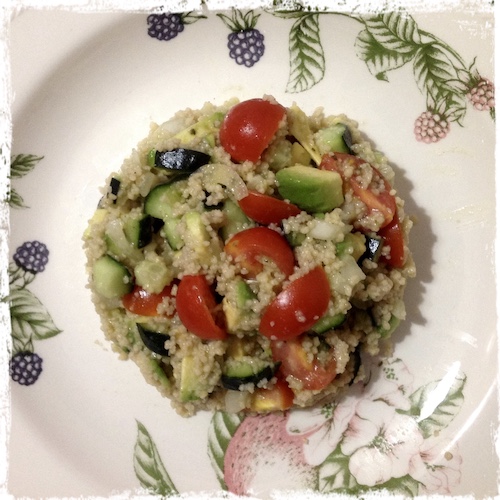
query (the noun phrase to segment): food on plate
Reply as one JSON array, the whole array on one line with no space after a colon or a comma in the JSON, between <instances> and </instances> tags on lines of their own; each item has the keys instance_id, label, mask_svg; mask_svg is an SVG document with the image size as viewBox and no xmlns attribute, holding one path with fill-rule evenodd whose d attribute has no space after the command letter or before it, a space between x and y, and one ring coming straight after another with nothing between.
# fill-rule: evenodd
<instances>
[{"instance_id":1,"label":"food on plate","mask_svg":"<svg viewBox=\"0 0 500 500\"><path fill-rule=\"evenodd\" d=\"M394 187L394 172L386 158L364 139L355 122L344 115L327 116L320 107L309 116L295 104L287 108L269 96L241 101L233 99L220 106L206 103L201 110L183 110L161 125L152 124L149 134L107 180L98 206L83 236L91 294L106 337L122 358L134 360L149 383L170 399L175 410L186 417L200 410L248 411L260 413L306 407L336 399L347 385L363 377L362 355L382 355L388 352L391 334L405 317L403 296L407 280L415 275L415 266L407 243L412 224Z\"/></svg>"}]
</instances>

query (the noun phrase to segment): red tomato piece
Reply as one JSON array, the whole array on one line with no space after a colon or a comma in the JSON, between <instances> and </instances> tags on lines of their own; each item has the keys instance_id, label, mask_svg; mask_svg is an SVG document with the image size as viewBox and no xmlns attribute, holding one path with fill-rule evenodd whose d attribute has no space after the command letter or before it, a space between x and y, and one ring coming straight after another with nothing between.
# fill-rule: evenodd
<instances>
[{"instance_id":1,"label":"red tomato piece","mask_svg":"<svg viewBox=\"0 0 500 500\"><path fill-rule=\"evenodd\" d=\"M172 285L167 285L163 290L163 291L157 294L148 292L140 286L135 285L132 291L122 297L122 304L127 310L135 314L143 316L159 316L157 309L158 307L165 297L169 297L171 294Z\"/></svg>"},{"instance_id":2,"label":"red tomato piece","mask_svg":"<svg viewBox=\"0 0 500 500\"><path fill-rule=\"evenodd\" d=\"M266 257L274 261L280 270L288 277L293 272L295 261L293 252L286 239L277 232L269 228L260 226L244 230L235 234L229 239L224 248L225 252L239 262L248 272L248 276L254 276L263 270L263 264L256 259L259 257Z\"/></svg>"},{"instance_id":3,"label":"red tomato piece","mask_svg":"<svg viewBox=\"0 0 500 500\"><path fill-rule=\"evenodd\" d=\"M252 411L262 412L283 411L289 409L293 404L294 394L284 379L278 379L275 385L269 388L258 388L253 392L250 407Z\"/></svg>"},{"instance_id":4,"label":"red tomato piece","mask_svg":"<svg viewBox=\"0 0 500 500\"><path fill-rule=\"evenodd\" d=\"M185 275L179 283L176 298L176 306L177 312L181 321L190 332L205 340L224 340L227 336L227 332L220 326L216 323L216 310L217 304L213 293L204 275Z\"/></svg>"},{"instance_id":5,"label":"red tomato piece","mask_svg":"<svg viewBox=\"0 0 500 500\"><path fill-rule=\"evenodd\" d=\"M320 169L337 171L345 181L345 168L349 166L354 168L354 174L347 180L354 193L366 206L369 214L373 211L383 214L384 220L381 227L383 227L390 223L393 219L397 209L395 197L390 192L392 187L377 169L370 165L373 170L373 174L372 181L369 186L365 187L357 180L357 172L361 166L367 164L366 161L356 156L345 153L335 153L331 155L324 155L320 165Z\"/></svg>"},{"instance_id":6,"label":"red tomato piece","mask_svg":"<svg viewBox=\"0 0 500 500\"><path fill-rule=\"evenodd\" d=\"M220 130L220 142L223 147L231 156L234 161L238 162L249 161L256 162L269 144L277 131L286 111L284 107L263 99L250 99L239 103L230 109L222 122Z\"/></svg>"},{"instance_id":7,"label":"red tomato piece","mask_svg":"<svg viewBox=\"0 0 500 500\"><path fill-rule=\"evenodd\" d=\"M397 214L392 221L386 226L381 229L378 233L384 240L385 244L390 246L390 256L386 257L382 255L381 259L394 268L402 268L405 262L404 239L403 232Z\"/></svg>"},{"instance_id":8,"label":"red tomato piece","mask_svg":"<svg viewBox=\"0 0 500 500\"><path fill-rule=\"evenodd\" d=\"M336 375L336 361L332 347L331 352L331 358L324 367L315 356L311 362L302 344L304 337L300 337L286 341L271 341L271 348L274 360L281 362L280 369L281 374L285 377L292 376L303 383L303 388L309 390L320 390L324 388L332 382Z\"/></svg>"},{"instance_id":9,"label":"red tomato piece","mask_svg":"<svg viewBox=\"0 0 500 500\"><path fill-rule=\"evenodd\" d=\"M270 339L287 340L298 336L313 326L317 320L325 314L330 300L330 285L326 274L322 266L318 266L304 275L289 283L275 298L264 311L259 328L259 332Z\"/></svg>"},{"instance_id":10,"label":"red tomato piece","mask_svg":"<svg viewBox=\"0 0 500 500\"><path fill-rule=\"evenodd\" d=\"M239 204L244 213L253 220L261 224L268 225L273 223L278 224L286 218L297 215L302 212L296 205L274 197L254 191L249 191L247 196L239 200Z\"/></svg>"}]
</instances>

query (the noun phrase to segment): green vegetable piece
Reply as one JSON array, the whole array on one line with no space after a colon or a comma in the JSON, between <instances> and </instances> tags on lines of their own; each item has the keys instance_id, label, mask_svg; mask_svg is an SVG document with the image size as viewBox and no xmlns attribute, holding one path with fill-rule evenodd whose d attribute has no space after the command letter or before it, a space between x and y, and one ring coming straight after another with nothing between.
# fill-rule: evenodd
<instances>
[{"instance_id":1,"label":"green vegetable piece","mask_svg":"<svg viewBox=\"0 0 500 500\"><path fill-rule=\"evenodd\" d=\"M150 365L152 369L154 375L165 388L171 388L171 382L166 373L164 368L165 364L161 361L153 358L154 359L150 359Z\"/></svg>"},{"instance_id":2,"label":"green vegetable piece","mask_svg":"<svg viewBox=\"0 0 500 500\"><path fill-rule=\"evenodd\" d=\"M288 110L289 131L297 139L302 146L309 154L313 160L318 166L321 162L321 155L316 146L313 133L309 125L308 118L306 114L294 103Z\"/></svg>"},{"instance_id":3,"label":"green vegetable piece","mask_svg":"<svg viewBox=\"0 0 500 500\"><path fill-rule=\"evenodd\" d=\"M193 139L198 138L198 139L205 138L210 134L217 132L219 126L224 117L224 113L220 112L216 112L209 116L201 118L198 122L176 134L173 138L179 139L182 144L190 143Z\"/></svg>"},{"instance_id":4,"label":"green vegetable piece","mask_svg":"<svg viewBox=\"0 0 500 500\"><path fill-rule=\"evenodd\" d=\"M136 284L140 286L150 293L161 293L165 286L167 286L172 280L174 276L173 270L160 260L153 261L149 260L142 260L135 266L134 271L135 280Z\"/></svg>"},{"instance_id":5,"label":"green vegetable piece","mask_svg":"<svg viewBox=\"0 0 500 500\"><path fill-rule=\"evenodd\" d=\"M187 402L199 399L203 384L197 377L195 367L196 362L193 356L186 356L182 359L181 370L180 397L182 402Z\"/></svg>"},{"instance_id":6,"label":"green vegetable piece","mask_svg":"<svg viewBox=\"0 0 500 500\"><path fill-rule=\"evenodd\" d=\"M365 252L366 248L365 244L366 238L364 234L357 232L346 234L343 241L336 244L336 251L337 255L342 256L346 254L350 254L357 261L362 257Z\"/></svg>"},{"instance_id":7,"label":"green vegetable piece","mask_svg":"<svg viewBox=\"0 0 500 500\"><path fill-rule=\"evenodd\" d=\"M328 212L341 205L344 201L342 186L343 185L341 176L337 172L325 170L319 170L312 167L301 165L294 166L285 168L276 173L276 177L278 184L278 191L283 198L287 199L309 213L322 212Z\"/></svg>"},{"instance_id":8,"label":"green vegetable piece","mask_svg":"<svg viewBox=\"0 0 500 500\"><path fill-rule=\"evenodd\" d=\"M389 328L385 329L380 325L377 328L378 333L380 334L382 338L386 338L390 337L400 324L400 319L393 315L392 315L389 321Z\"/></svg>"},{"instance_id":9,"label":"green vegetable piece","mask_svg":"<svg viewBox=\"0 0 500 500\"><path fill-rule=\"evenodd\" d=\"M145 214L139 217L130 217L125 221L123 229L127 239L136 248L142 248L149 244L152 240L153 230L153 219L149 214Z\"/></svg>"},{"instance_id":10,"label":"green vegetable piece","mask_svg":"<svg viewBox=\"0 0 500 500\"><path fill-rule=\"evenodd\" d=\"M162 184L155 186L148 194L145 199L144 212L156 218L164 220L168 217L172 217L175 205L183 202L183 192L187 185L187 181L184 177L183 179L178 179Z\"/></svg>"},{"instance_id":11,"label":"green vegetable piece","mask_svg":"<svg viewBox=\"0 0 500 500\"><path fill-rule=\"evenodd\" d=\"M322 317L315 323L311 329L314 333L320 334L324 333L329 330L333 329L341 325L346 320L346 315L342 313L340 313L333 315L327 315Z\"/></svg>"},{"instance_id":12,"label":"green vegetable piece","mask_svg":"<svg viewBox=\"0 0 500 500\"><path fill-rule=\"evenodd\" d=\"M349 146L346 142L345 137L348 137L348 141L350 141L350 132L346 125L341 123L338 123L327 128L318 130L314 135L314 140L318 150L321 155L331 152L335 152L350 153L351 151Z\"/></svg>"},{"instance_id":13,"label":"green vegetable piece","mask_svg":"<svg viewBox=\"0 0 500 500\"><path fill-rule=\"evenodd\" d=\"M251 227L255 224L247 217L239 205L230 199L226 199L223 204L222 211L225 215L226 221L224 225L221 229L221 235L224 241L226 241L232 236L238 232Z\"/></svg>"},{"instance_id":14,"label":"green vegetable piece","mask_svg":"<svg viewBox=\"0 0 500 500\"><path fill-rule=\"evenodd\" d=\"M95 289L97 293L108 299L120 298L131 291L133 285L131 275L126 267L108 255L104 255L96 260L93 266L92 275Z\"/></svg>"}]
</instances>

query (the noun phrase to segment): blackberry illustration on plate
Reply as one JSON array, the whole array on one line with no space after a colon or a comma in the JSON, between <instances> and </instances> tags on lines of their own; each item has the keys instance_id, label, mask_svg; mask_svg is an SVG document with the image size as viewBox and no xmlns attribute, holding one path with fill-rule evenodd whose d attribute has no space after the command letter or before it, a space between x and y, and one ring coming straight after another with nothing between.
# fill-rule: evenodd
<instances>
[{"instance_id":1,"label":"blackberry illustration on plate","mask_svg":"<svg viewBox=\"0 0 500 500\"><path fill-rule=\"evenodd\" d=\"M161 41L168 41L174 38L179 34L184 31L185 25L193 23L202 18L206 18L206 16L199 14L195 14L191 12L187 12L185 13L171 13L151 14L147 17L148 35L151 37Z\"/></svg>"},{"instance_id":2,"label":"blackberry illustration on plate","mask_svg":"<svg viewBox=\"0 0 500 500\"><path fill-rule=\"evenodd\" d=\"M45 244L35 240L36 241L30 241L24 242L21 246L17 248L13 258L14 262L21 268L26 271L35 274L44 271L48 261L49 252Z\"/></svg>"},{"instance_id":3,"label":"blackberry illustration on plate","mask_svg":"<svg viewBox=\"0 0 500 500\"><path fill-rule=\"evenodd\" d=\"M259 61L264 54L265 49L264 40L264 35L255 27L260 14L256 15L253 11L249 11L245 14L238 10L234 10L230 16L221 13L217 14L231 31L228 37L228 41L227 45L230 57L239 65L243 65L247 67L251 67Z\"/></svg>"},{"instance_id":4,"label":"blackberry illustration on plate","mask_svg":"<svg viewBox=\"0 0 500 500\"><path fill-rule=\"evenodd\" d=\"M51 338L62 332L55 324L49 312L37 296L30 290L29 286L46 268L49 261L49 250L45 244L36 240L22 242L16 249L8 268L10 292L8 296L10 311L11 335L12 344L9 371L12 380L22 385L29 386L35 383L42 372L42 358L35 352L35 342Z\"/></svg>"},{"instance_id":5,"label":"blackberry illustration on plate","mask_svg":"<svg viewBox=\"0 0 500 500\"><path fill-rule=\"evenodd\" d=\"M35 353L26 351L15 354L11 359L9 365L9 370L12 380L22 385L28 386L34 384L40 375L43 369L42 365L43 361L41 357Z\"/></svg>"}]
</instances>

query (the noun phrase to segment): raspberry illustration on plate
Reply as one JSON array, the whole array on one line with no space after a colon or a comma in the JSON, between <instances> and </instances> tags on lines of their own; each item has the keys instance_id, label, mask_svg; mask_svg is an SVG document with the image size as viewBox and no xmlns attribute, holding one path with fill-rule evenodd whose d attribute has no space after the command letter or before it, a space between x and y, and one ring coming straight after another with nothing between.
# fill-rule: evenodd
<instances>
[{"instance_id":1,"label":"raspberry illustration on plate","mask_svg":"<svg viewBox=\"0 0 500 500\"><path fill-rule=\"evenodd\" d=\"M227 38L228 40L227 46L229 50L229 55L238 65L242 65L249 68L255 65L261 59L265 52L264 35L255 27L260 14L255 14L252 9L244 14L239 10L235 9L230 16L220 13L217 15L231 31Z\"/></svg>"},{"instance_id":2,"label":"raspberry illustration on plate","mask_svg":"<svg viewBox=\"0 0 500 500\"><path fill-rule=\"evenodd\" d=\"M466 95L469 100L475 109L481 111L489 111L494 118L495 101L495 97L494 95L495 91L493 82L486 78L484 78L479 75L471 80L471 86Z\"/></svg>"},{"instance_id":3,"label":"raspberry illustration on plate","mask_svg":"<svg viewBox=\"0 0 500 500\"><path fill-rule=\"evenodd\" d=\"M189 12L184 13L169 13L151 14L147 17L148 33L149 36L160 41L169 41L184 31L185 25L194 23L198 20L206 17L206 16Z\"/></svg>"},{"instance_id":4,"label":"raspberry illustration on plate","mask_svg":"<svg viewBox=\"0 0 500 500\"><path fill-rule=\"evenodd\" d=\"M415 122L414 132L418 141L426 143L433 143L445 138L450 128L449 124L446 118L438 113L427 110L419 115Z\"/></svg>"},{"instance_id":5,"label":"raspberry illustration on plate","mask_svg":"<svg viewBox=\"0 0 500 500\"><path fill-rule=\"evenodd\" d=\"M9 365L9 372L13 381L25 386L30 386L37 381L42 372L43 359L35 351L34 341L48 339L62 332L56 327L49 313L43 304L28 287L39 273L44 272L49 261L49 251L46 245L38 240L25 242L16 248L13 258L8 270L9 275L10 293L7 298L10 306L12 349Z\"/></svg>"}]
</instances>

